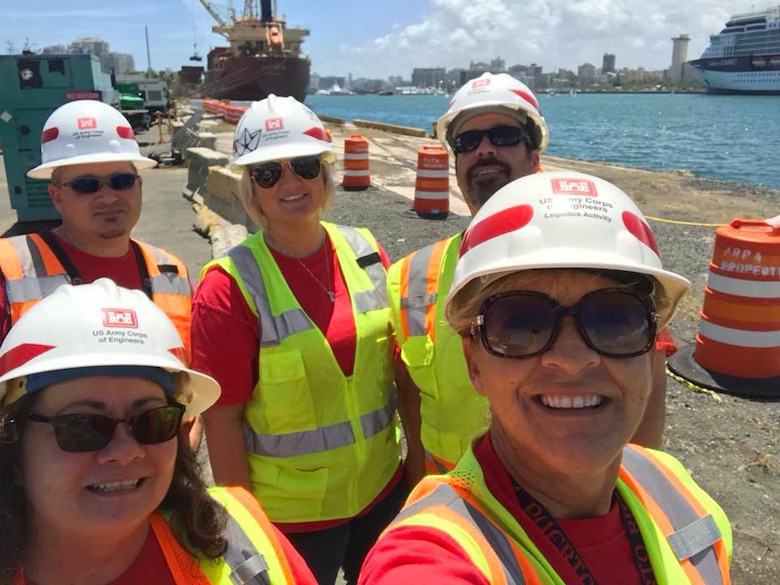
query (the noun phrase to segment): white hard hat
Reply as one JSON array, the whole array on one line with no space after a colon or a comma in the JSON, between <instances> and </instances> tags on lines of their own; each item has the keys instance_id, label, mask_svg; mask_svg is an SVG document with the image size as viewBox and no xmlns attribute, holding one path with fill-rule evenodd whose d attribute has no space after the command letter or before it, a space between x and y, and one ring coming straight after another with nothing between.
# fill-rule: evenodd
<instances>
[{"instance_id":1,"label":"white hard hat","mask_svg":"<svg viewBox=\"0 0 780 585\"><path fill-rule=\"evenodd\" d=\"M108 162L132 162L138 170L155 167L157 162L140 154L140 150L130 123L119 111L107 104L94 100L77 100L62 105L51 114L44 124L41 140L41 152L42 164L27 172L28 177L38 179L50 179L54 168L71 165Z\"/></svg>"},{"instance_id":2,"label":"white hard hat","mask_svg":"<svg viewBox=\"0 0 780 585\"><path fill-rule=\"evenodd\" d=\"M234 135L234 153L230 163L235 165L246 166L268 161L305 156L320 155L325 162L334 163L336 158L331 139L321 121L312 110L292 97L281 97L271 94L267 98L252 103L239 120Z\"/></svg>"},{"instance_id":3,"label":"white hard hat","mask_svg":"<svg viewBox=\"0 0 780 585\"><path fill-rule=\"evenodd\" d=\"M12 403L27 391L23 382L26 376L51 372L96 367L146 366L176 373L174 399L186 407L185 416L192 417L204 411L216 401L220 393L219 384L212 378L185 367L186 351L177 330L165 314L141 291L122 288L109 279L102 278L89 285L64 285L27 311L10 330L0 349L0 402Z\"/></svg>"},{"instance_id":4,"label":"white hard hat","mask_svg":"<svg viewBox=\"0 0 780 585\"><path fill-rule=\"evenodd\" d=\"M455 135L462 124L473 116L484 113L495 112L516 116L520 122L529 126L534 149L543 153L549 142L549 132L535 95L524 83L505 73L493 74L488 72L468 82L459 89L450 102L447 110L437 122L437 136L446 148L450 148L448 139Z\"/></svg>"},{"instance_id":5,"label":"white hard hat","mask_svg":"<svg viewBox=\"0 0 780 585\"><path fill-rule=\"evenodd\" d=\"M654 297L661 327L670 320L682 296L691 288L686 278L663 269L659 250L653 234L642 213L629 196L607 181L587 174L561 171L537 173L511 182L496 192L478 211L464 234L452 286L446 301L447 315L475 291L470 284L485 284L509 273L533 269L576 268L621 271L649 276L655 280Z\"/></svg>"}]
</instances>

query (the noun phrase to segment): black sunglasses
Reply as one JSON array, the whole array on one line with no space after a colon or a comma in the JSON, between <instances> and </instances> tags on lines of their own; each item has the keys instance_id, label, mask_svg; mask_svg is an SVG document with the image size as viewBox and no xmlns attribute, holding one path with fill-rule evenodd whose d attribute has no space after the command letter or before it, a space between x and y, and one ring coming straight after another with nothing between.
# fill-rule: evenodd
<instances>
[{"instance_id":1,"label":"black sunglasses","mask_svg":"<svg viewBox=\"0 0 780 585\"><path fill-rule=\"evenodd\" d=\"M479 147L484 137L487 136L493 146L500 147L509 147L516 146L525 140L530 146L530 137L528 133L524 128L506 125L503 125L484 130L471 130L463 132L454 137L450 144L455 154L467 153L472 151Z\"/></svg>"},{"instance_id":2,"label":"black sunglasses","mask_svg":"<svg viewBox=\"0 0 780 585\"><path fill-rule=\"evenodd\" d=\"M118 424L123 423L128 426L135 440L141 444L155 444L167 441L175 437L180 429L185 406L178 404L153 408L131 417L120 419L98 414L62 414L48 417L28 412L27 417L29 421L47 423L53 427L57 444L64 452L87 452L100 450L110 443Z\"/></svg>"},{"instance_id":3,"label":"black sunglasses","mask_svg":"<svg viewBox=\"0 0 780 585\"><path fill-rule=\"evenodd\" d=\"M253 179L256 184L263 188L270 188L277 184L281 178L284 172L285 166L289 166L295 174L304 179L310 180L316 178L321 173L321 163L319 157L315 156L297 157L287 162L272 161L259 164L253 167L251 173Z\"/></svg>"},{"instance_id":4,"label":"black sunglasses","mask_svg":"<svg viewBox=\"0 0 780 585\"><path fill-rule=\"evenodd\" d=\"M132 188L135 184L139 176L133 173L117 173L107 177L87 176L81 176L63 184L79 194L93 194L98 192L104 185L115 191L120 191Z\"/></svg>"},{"instance_id":5,"label":"black sunglasses","mask_svg":"<svg viewBox=\"0 0 780 585\"><path fill-rule=\"evenodd\" d=\"M658 319L651 297L624 288L608 288L596 290L586 294L573 306L565 307L548 295L533 291L515 291L496 294L486 299L471 326L471 335L476 336L478 330L484 348L493 355L504 358L522 359L535 357L547 351L556 340L564 317L572 316L583 341L599 355L612 358L629 358L647 353L654 345Z\"/></svg>"}]
</instances>

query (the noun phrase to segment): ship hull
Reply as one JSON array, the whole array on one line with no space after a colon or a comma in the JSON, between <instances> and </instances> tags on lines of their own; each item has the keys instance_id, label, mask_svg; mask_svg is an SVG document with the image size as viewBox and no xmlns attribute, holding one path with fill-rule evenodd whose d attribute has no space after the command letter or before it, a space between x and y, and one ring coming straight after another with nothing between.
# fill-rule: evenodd
<instances>
[{"instance_id":1,"label":"ship hull","mask_svg":"<svg viewBox=\"0 0 780 585\"><path fill-rule=\"evenodd\" d=\"M703 58L689 62L707 89L708 93L717 94L758 95L780 95L780 54L775 55L730 57L716 58Z\"/></svg>"},{"instance_id":2,"label":"ship hull","mask_svg":"<svg viewBox=\"0 0 780 585\"><path fill-rule=\"evenodd\" d=\"M226 55L224 49L215 49L208 59L209 68L206 72L203 92L204 96L217 99L246 100L253 101L263 99L272 93L277 95L292 96L300 101L304 101L309 82L310 64L308 59L289 56L242 56Z\"/></svg>"}]
</instances>

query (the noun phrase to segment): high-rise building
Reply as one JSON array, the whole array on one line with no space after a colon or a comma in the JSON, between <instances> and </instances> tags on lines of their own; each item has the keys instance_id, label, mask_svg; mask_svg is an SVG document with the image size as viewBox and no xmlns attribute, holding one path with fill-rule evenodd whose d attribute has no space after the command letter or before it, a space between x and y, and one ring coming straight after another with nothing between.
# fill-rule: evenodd
<instances>
[{"instance_id":1,"label":"high-rise building","mask_svg":"<svg viewBox=\"0 0 780 585\"><path fill-rule=\"evenodd\" d=\"M602 66L602 74L612 73L616 73L616 59L615 54L604 53L603 57Z\"/></svg>"},{"instance_id":2,"label":"high-rise building","mask_svg":"<svg viewBox=\"0 0 780 585\"><path fill-rule=\"evenodd\" d=\"M683 66L687 60L688 45L690 38L688 34L680 34L678 37L672 38L673 44L672 60L669 72L669 78L673 81L680 81L683 77Z\"/></svg>"},{"instance_id":3,"label":"high-rise building","mask_svg":"<svg viewBox=\"0 0 780 585\"><path fill-rule=\"evenodd\" d=\"M419 88L438 88L442 86L445 80L446 69L442 67L436 67L432 68L414 68L412 74L412 85Z\"/></svg>"},{"instance_id":4,"label":"high-rise building","mask_svg":"<svg viewBox=\"0 0 780 585\"><path fill-rule=\"evenodd\" d=\"M596 78L596 67L590 63L586 63L579 66L578 67L577 77L579 78L582 85L591 85L595 82Z\"/></svg>"}]
</instances>

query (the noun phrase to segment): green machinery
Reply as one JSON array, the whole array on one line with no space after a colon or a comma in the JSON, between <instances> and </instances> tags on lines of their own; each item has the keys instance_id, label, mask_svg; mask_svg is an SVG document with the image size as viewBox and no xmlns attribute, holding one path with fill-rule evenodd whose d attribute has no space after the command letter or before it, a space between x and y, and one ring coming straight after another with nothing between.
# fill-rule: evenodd
<instances>
[{"instance_id":1,"label":"green machinery","mask_svg":"<svg viewBox=\"0 0 780 585\"><path fill-rule=\"evenodd\" d=\"M47 188L48 181L26 178L26 172L41 163L40 143L43 126L49 115L64 102L80 99L97 99L113 105L117 98L109 75L102 72L98 58L88 54L70 55L46 55L24 54L20 55L0 55L0 137L11 205L16 210L18 222L53 220L59 219L59 214L51 203Z\"/></svg>"}]
</instances>

